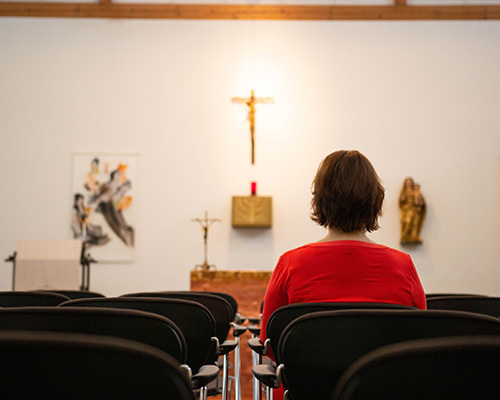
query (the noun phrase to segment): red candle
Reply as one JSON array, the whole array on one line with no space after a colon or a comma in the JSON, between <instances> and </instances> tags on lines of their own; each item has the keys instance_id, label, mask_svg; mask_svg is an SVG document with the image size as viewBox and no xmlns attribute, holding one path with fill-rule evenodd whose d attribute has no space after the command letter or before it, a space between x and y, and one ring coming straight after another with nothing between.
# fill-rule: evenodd
<instances>
[{"instance_id":1,"label":"red candle","mask_svg":"<svg viewBox=\"0 0 500 400\"><path fill-rule=\"evenodd\" d=\"M255 182L251 182L251 192L252 196L255 196L256 195L257 187L257 183Z\"/></svg>"}]
</instances>

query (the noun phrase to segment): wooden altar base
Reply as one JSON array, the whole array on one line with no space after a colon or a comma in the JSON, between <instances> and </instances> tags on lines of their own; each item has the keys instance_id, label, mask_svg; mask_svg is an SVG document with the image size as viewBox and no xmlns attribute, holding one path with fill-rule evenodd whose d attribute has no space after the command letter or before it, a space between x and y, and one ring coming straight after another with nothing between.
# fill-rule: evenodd
<instances>
[{"instance_id":1,"label":"wooden altar base","mask_svg":"<svg viewBox=\"0 0 500 400\"><path fill-rule=\"evenodd\" d=\"M261 306L272 271L214 271L191 271L191 290L196 291L200 291L223 292L232 295L238 303L238 311L241 316L246 317L259 317L261 310ZM247 344L248 339L251 338L251 334L247 331L240 339L242 400L250 400L253 398L252 367L252 359L251 350ZM234 366L234 358L230 361ZM245 324L249 325L248 320Z\"/></svg>"}]
</instances>

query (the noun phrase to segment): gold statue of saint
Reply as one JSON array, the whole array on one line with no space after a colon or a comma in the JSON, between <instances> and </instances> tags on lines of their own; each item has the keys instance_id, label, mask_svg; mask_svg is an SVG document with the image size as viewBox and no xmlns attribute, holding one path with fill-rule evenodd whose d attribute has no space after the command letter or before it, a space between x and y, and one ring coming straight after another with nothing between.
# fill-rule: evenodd
<instances>
[{"instance_id":1,"label":"gold statue of saint","mask_svg":"<svg viewBox=\"0 0 500 400\"><path fill-rule=\"evenodd\" d=\"M420 190L420 185L414 182L413 178L409 177L405 179L400 195L399 200L401 227L401 244L421 244L422 240L420 235L426 212L426 205L425 200Z\"/></svg>"},{"instance_id":2,"label":"gold statue of saint","mask_svg":"<svg viewBox=\"0 0 500 400\"><path fill-rule=\"evenodd\" d=\"M251 96L247 98L242 98L236 97L232 98L232 103L237 103L244 104L248 109L248 119L250 123L251 143L251 163L255 165L255 115L256 109L255 105L258 103L273 103L273 99L269 97L255 97L254 90L251 90Z\"/></svg>"}]
</instances>

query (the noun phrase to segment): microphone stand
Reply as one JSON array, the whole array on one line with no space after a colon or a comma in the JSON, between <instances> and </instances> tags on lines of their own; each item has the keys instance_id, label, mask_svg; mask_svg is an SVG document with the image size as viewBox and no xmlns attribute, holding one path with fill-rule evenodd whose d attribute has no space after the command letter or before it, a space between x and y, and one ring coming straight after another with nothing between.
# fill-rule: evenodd
<instances>
[{"instance_id":1,"label":"microphone stand","mask_svg":"<svg viewBox=\"0 0 500 400\"><path fill-rule=\"evenodd\" d=\"M87 227L85 222L87 216L84 212L80 211L76 205L75 207L78 211L81 222L82 236L82 249L80 258L80 262L82 267L82 280L80 288L81 291L89 291L90 281L90 263L97 263L97 261L93 259L89 253L86 254L87 244Z\"/></svg>"},{"instance_id":2,"label":"microphone stand","mask_svg":"<svg viewBox=\"0 0 500 400\"><path fill-rule=\"evenodd\" d=\"M15 250L14 253L4 260L6 262L11 262L13 263L12 278L12 291L16 290L15 289L15 283L16 265L16 259L17 253Z\"/></svg>"}]
</instances>

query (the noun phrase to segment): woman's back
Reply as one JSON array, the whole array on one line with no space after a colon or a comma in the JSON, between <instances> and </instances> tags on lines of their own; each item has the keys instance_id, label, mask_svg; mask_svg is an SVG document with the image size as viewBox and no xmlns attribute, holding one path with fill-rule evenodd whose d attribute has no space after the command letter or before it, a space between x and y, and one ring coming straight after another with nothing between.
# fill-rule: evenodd
<instances>
[{"instance_id":1,"label":"woman's back","mask_svg":"<svg viewBox=\"0 0 500 400\"><path fill-rule=\"evenodd\" d=\"M409 255L389 247L368 242L349 240L312 243L287 252L280 259L275 271L276 278L273 283L278 293L282 291L286 294L288 304L295 303L325 301L374 302L382 302L406 305L425 309L425 296L415 268Z\"/></svg>"}]
</instances>

